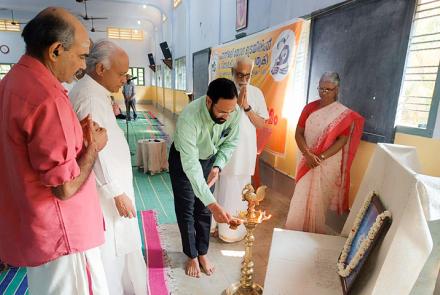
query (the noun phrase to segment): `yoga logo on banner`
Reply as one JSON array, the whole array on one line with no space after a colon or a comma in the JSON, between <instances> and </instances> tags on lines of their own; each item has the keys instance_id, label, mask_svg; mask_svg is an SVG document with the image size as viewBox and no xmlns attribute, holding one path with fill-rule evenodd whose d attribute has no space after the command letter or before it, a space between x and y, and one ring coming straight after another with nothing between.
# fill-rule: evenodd
<instances>
[{"instance_id":1,"label":"yoga logo on banner","mask_svg":"<svg viewBox=\"0 0 440 295\"><path fill-rule=\"evenodd\" d=\"M267 132L258 132L258 145L265 145L266 150L272 153L280 155L285 154L288 122L285 116L283 118L283 108L289 107L289 119L295 118L291 114L297 110L290 107L294 102L285 105L285 100L298 100L298 105L303 103L298 91L294 89L298 83L294 80L304 81L303 77L298 77L303 74L302 66L306 64L304 59L306 55L302 53L308 44L309 21L299 20L290 24L261 32L257 34L212 48L209 68L210 80L222 77L233 79L231 69L237 57L247 56L253 59L255 63L251 78L251 84L261 89L264 95L271 118L266 121ZM262 140L261 136L266 137Z\"/></svg>"}]
</instances>

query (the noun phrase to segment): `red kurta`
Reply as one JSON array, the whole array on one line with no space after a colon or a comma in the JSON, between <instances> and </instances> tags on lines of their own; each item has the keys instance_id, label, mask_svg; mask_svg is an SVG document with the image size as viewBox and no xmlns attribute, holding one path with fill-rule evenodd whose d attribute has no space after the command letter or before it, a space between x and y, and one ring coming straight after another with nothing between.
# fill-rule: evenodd
<instances>
[{"instance_id":1,"label":"red kurta","mask_svg":"<svg viewBox=\"0 0 440 295\"><path fill-rule=\"evenodd\" d=\"M57 186L73 179L81 173L77 161L83 148L83 136L81 127L67 96L66 92L60 83L42 63L25 54L0 83L0 245L0 260L15 266L37 266L55 259L60 256L83 251L98 246L104 242L104 229L103 220L95 185L95 178L92 174L77 193L69 200L61 201L52 194L49 186Z\"/></svg>"}]
</instances>

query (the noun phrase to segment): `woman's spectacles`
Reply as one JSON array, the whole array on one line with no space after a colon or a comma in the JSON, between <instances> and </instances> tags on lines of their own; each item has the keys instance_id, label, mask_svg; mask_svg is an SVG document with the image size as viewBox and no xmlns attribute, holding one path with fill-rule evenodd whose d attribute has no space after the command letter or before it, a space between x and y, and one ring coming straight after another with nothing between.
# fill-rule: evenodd
<instances>
[{"instance_id":1,"label":"woman's spectacles","mask_svg":"<svg viewBox=\"0 0 440 295\"><path fill-rule=\"evenodd\" d=\"M337 87L331 88L325 88L317 87L317 89L320 93L327 94L327 93L335 90L336 88Z\"/></svg>"}]
</instances>

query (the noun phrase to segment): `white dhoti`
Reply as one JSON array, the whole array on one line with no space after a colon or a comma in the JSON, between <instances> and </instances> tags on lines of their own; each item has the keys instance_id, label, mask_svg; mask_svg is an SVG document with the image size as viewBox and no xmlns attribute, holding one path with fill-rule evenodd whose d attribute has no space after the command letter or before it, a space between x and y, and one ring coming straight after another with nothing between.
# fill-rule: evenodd
<instances>
[{"instance_id":1,"label":"white dhoti","mask_svg":"<svg viewBox=\"0 0 440 295\"><path fill-rule=\"evenodd\" d=\"M93 168L96 178L98 192L106 226L105 236L106 242L100 247L102 261L104 265L110 294L120 295L125 294L148 295L146 264L141 252L142 244L137 218L128 219L120 216L115 204L114 198L123 194L127 196L136 210L133 186L133 180L130 151L122 130L118 125L114 116L109 91L86 74L71 92L70 98L79 118L83 118L90 114L95 122L107 130L108 142L104 149L100 151Z\"/></svg>"},{"instance_id":2,"label":"white dhoti","mask_svg":"<svg viewBox=\"0 0 440 295\"><path fill-rule=\"evenodd\" d=\"M101 248L102 261L105 269L105 273L107 281L110 282L109 295L148 295L147 280L147 272L144 258L140 249L124 255L118 256L114 255L112 250L104 245Z\"/></svg>"},{"instance_id":3,"label":"white dhoti","mask_svg":"<svg viewBox=\"0 0 440 295\"><path fill-rule=\"evenodd\" d=\"M225 210L237 217L239 212L247 210L247 203L242 200L242 191L245 185L251 183L251 175L221 175L215 187L215 192L214 194L218 203L222 205ZM239 226L236 230L231 230L228 224L221 223L223 224L218 224L218 230L219 238L226 242L236 242L242 240L246 234L246 230L243 224Z\"/></svg>"},{"instance_id":4,"label":"white dhoti","mask_svg":"<svg viewBox=\"0 0 440 295\"><path fill-rule=\"evenodd\" d=\"M145 259L142 255L140 235L137 218L130 219L119 217L113 200L101 198L101 203L104 215L106 219L105 243L100 247L102 262L104 266L106 278L109 283L109 295L144 295L148 294L147 272Z\"/></svg>"},{"instance_id":5,"label":"white dhoti","mask_svg":"<svg viewBox=\"0 0 440 295\"><path fill-rule=\"evenodd\" d=\"M37 267L27 267L27 272L29 293L33 295L69 295L74 294L85 295L89 294L98 295L105 295L109 294L103 266L101 259L99 248L93 248L88 251L62 256L53 261L47 263Z\"/></svg>"}]
</instances>

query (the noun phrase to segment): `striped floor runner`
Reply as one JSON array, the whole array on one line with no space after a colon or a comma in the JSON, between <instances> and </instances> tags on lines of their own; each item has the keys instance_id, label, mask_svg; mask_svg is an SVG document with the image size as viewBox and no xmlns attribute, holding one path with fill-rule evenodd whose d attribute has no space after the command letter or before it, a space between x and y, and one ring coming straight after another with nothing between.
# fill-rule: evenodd
<instances>
[{"instance_id":1,"label":"striped floor runner","mask_svg":"<svg viewBox=\"0 0 440 295\"><path fill-rule=\"evenodd\" d=\"M27 290L28 285L26 275L26 270L23 268L17 268L13 267L6 271L0 273L0 294L4 295L13 294L17 294L21 295L24 294L28 294L28 288Z\"/></svg>"},{"instance_id":2,"label":"striped floor runner","mask_svg":"<svg viewBox=\"0 0 440 295\"><path fill-rule=\"evenodd\" d=\"M150 111L145 111L147 112L142 112L142 114L148 122L149 125L159 125L163 126L163 123Z\"/></svg>"},{"instance_id":3,"label":"striped floor runner","mask_svg":"<svg viewBox=\"0 0 440 295\"><path fill-rule=\"evenodd\" d=\"M168 173L157 174L152 176L148 174L144 174L138 171L137 167L133 167L133 182L135 193L135 199L138 212L139 226L141 232L144 250L146 249L144 241L143 229L140 212L147 210L155 210L158 224L163 224L176 223L176 219L174 211L173 194L172 194L170 178ZM168 135L164 132L162 123L155 116L151 111L146 112L140 112L141 116L135 121L128 121L128 128L130 151L135 155L136 143L138 139L160 138L169 139ZM0 295L16 295L28 294L27 286L26 271L22 268L10 268L9 270L0 273ZM125 120L118 120L119 125L123 130L127 137L127 125ZM132 163L136 164L136 158L132 155Z\"/></svg>"},{"instance_id":4,"label":"striped floor runner","mask_svg":"<svg viewBox=\"0 0 440 295\"><path fill-rule=\"evenodd\" d=\"M137 120L128 121L124 120L117 120L118 124L123 131L128 141L132 155L136 152L136 144L138 140L143 139L165 139L170 146L169 135L165 132L162 124L157 118L153 121L157 124L150 124L151 120L149 119L151 115L147 112L140 112ZM132 157L132 164L135 165L136 159L135 157Z\"/></svg>"},{"instance_id":5,"label":"striped floor runner","mask_svg":"<svg viewBox=\"0 0 440 295\"><path fill-rule=\"evenodd\" d=\"M156 214L152 209L147 211L141 211L141 215L143 239L146 248L145 255L147 260L148 270L148 277L149 295L166 295L170 294L166 279L166 272L162 246L159 235L157 224Z\"/></svg>"}]
</instances>

